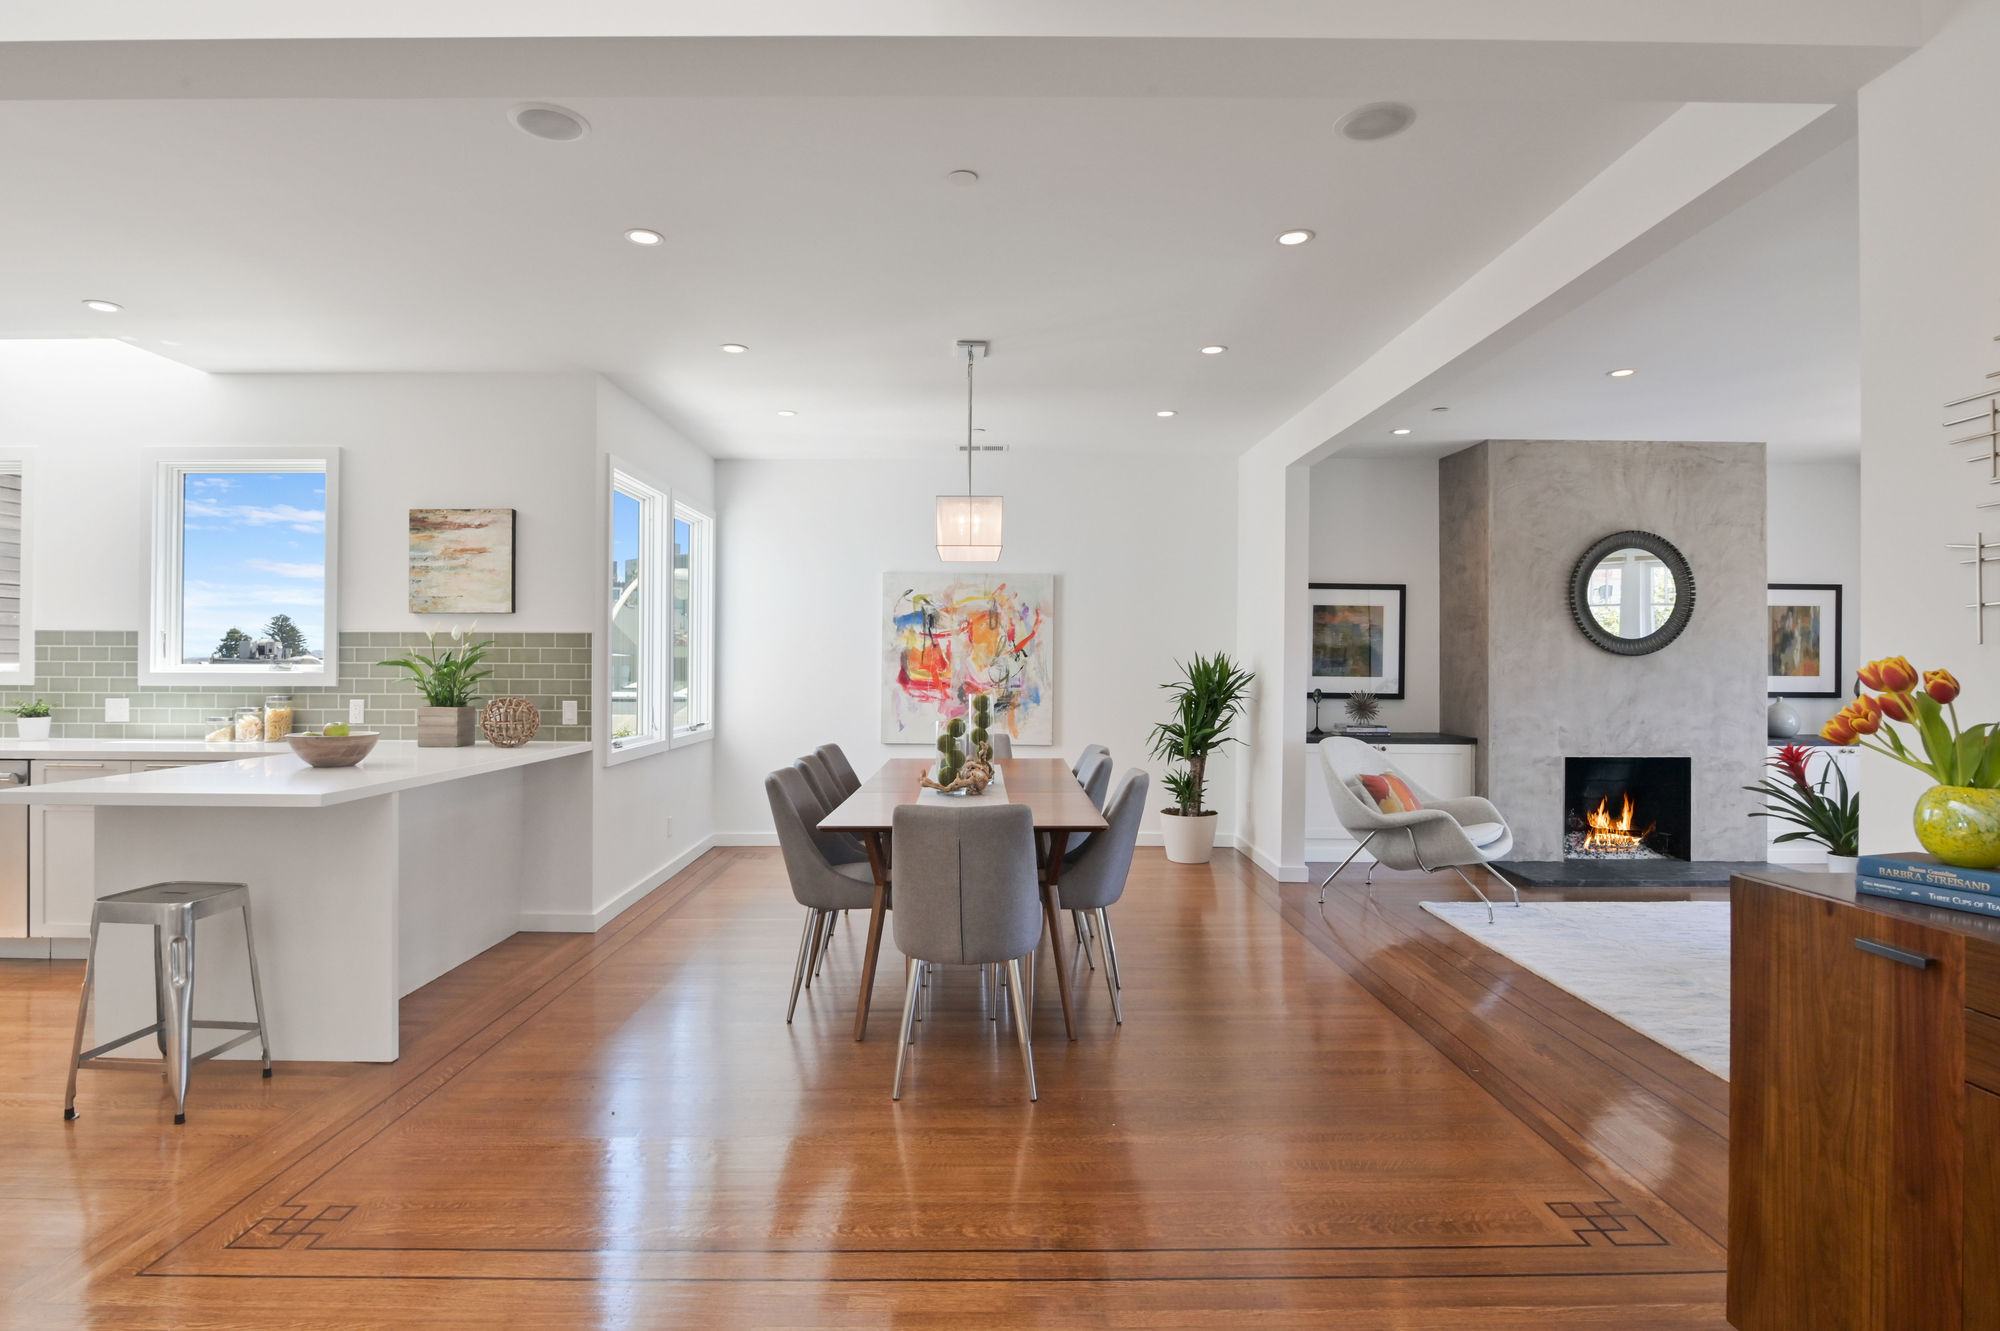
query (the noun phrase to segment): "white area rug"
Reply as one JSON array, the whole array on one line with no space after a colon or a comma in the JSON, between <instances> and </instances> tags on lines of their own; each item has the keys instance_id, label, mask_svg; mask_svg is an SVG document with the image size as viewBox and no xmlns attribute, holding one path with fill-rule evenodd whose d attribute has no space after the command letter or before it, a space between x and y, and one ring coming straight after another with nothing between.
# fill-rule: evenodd
<instances>
[{"instance_id":1,"label":"white area rug","mask_svg":"<svg viewBox=\"0 0 2000 1331\"><path fill-rule=\"evenodd\" d=\"M1687 902L1560 902L1496 905L1494 923L1488 925L1486 907L1476 902L1424 902L1422 908L1571 994L1723 1078L1729 1076L1730 930L1728 901Z\"/></svg>"}]
</instances>

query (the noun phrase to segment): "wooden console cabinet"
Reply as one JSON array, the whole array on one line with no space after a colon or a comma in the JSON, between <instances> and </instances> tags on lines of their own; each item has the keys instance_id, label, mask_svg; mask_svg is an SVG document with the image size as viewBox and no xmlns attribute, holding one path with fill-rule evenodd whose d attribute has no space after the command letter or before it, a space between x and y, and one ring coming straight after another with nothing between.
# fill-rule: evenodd
<instances>
[{"instance_id":1,"label":"wooden console cabinet","mask_svg":"<svg viewBox=\"0 0 2000 1331\"><path fill-rule=\"evenodd\" d=\"M1848 877L1814 874L1735 878L1732 885L1732 1023L1728 1317L1742 1331L1977 1331L2000 1327L2000 920L1857 895Z\"/></svg>"}]
</instances>

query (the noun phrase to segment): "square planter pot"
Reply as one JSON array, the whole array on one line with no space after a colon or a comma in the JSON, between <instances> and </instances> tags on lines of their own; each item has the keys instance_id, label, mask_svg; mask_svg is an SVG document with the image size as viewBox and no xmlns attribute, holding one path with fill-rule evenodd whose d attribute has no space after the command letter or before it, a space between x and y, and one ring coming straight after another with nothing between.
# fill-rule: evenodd
<instances>
[{"instance_id":1,"label":"square planter pot","mask_svg":"<svg viewBox=\"0 0 2000 1331\"><path fill-rule=\"evenodd\" d=\"M454 708L424 706L418 708L418 734L417 743L419 747L463 747L475 743L478 709L471 706Z\"/></svg>"},{"instance_id":2,"label":"square planter pot","mask_svg":"<svg viewBox=\"0 0 2000 1331\"><path fill-rule=\"evenodd\" d=\"M20 740L46 740L50 738L52 717L18 717L17 722L17 732Z\"/></svg>"}]
</instances>

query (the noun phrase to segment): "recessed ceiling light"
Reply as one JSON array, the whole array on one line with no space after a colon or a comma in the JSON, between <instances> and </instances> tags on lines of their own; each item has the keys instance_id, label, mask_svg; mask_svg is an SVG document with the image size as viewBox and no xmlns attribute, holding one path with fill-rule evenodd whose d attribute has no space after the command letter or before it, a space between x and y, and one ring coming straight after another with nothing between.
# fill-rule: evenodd
<instances>
[{"instance_id":1,"label":"recessed ceiling light","mask_svg":"<svg viewBox=\"0 0 2000 1331\"><path fill-rule=\"evenodd\" d=\"M1227 347L1219 344L1204 345L1200 350L1201 354L1210 356L1222 354L1227 351Z\"/></svg>"},{"instance_id":2,"label":"recessed ceiling light","mask_svg":"<svg viewBox=\"0 0 2000 1331\"><path fill-rule=\"evenodd\" d=\"M1390 432L1394 435L1401 436L1405 436L1412 433L1412 429L1408 427L1404 427L1394 429Z\"/></svg>"},{"instance_id":3,"label":"recessed ceiling light","mask_svg":"<svg viewBox=\"0 0 2000 1331\"><path fill-rule=\"evenodd\" d=\"M1155 413L1157 417L1164 418L1174 417L1177 413L1175 410L1160 410Z\"/></svg>"},{"instance_id":4,"label":"recessed ceiling light","mask_svg":"<svg viewBox=\"0 0 2000 1331\"><path fill-rule=\"evenodd\" d=\"M1286 246L1297 246L1308 242L1314 238L1315 233L1308 229L1292 229L1280 233L1276 238L1278 244Z\"/></svg>"},{"instance_id":5,"label":"recessed ceiling light","mask_svg":"<svg viewBox=\"0 0 2000 1331\"><path fill-rule=\"evenodd\" d=\"M980 178L977 172L969 169L960 169L949 172L946 178L950 183L960 186L969 186L978 183Z\"/></svg>"},{"instance_id":6,"label":"recessed ceiling light","mask_svg":"<svg viewBox=\"0 0 2000 1331\"><path fill-rule=\"evenodd\" d=\"M654 230L646 228L633 228L625 231L624 236L628 241L636 245L651 246L662 244L664 238L662 234Z\"/></svg>"},{"instance_id":7,"label":"recessed ceiling light","mask_svg":"<svg viewBox=\"0 0 2000 1331\"><path fill-rule=\"evenodd\" d=\"M780 417L795 417L798 413L794 410L788 409L780 409L775 414Z\"/></svg>"},{"instance_id":8,"label":"recessed ceiling light","mask_svg":"<svg viewBox=\"0 0 2000 1331\"><path fill-rule=\"evenodd\" d=\"M1393 102L1379 102L1360 107L1335 123L1335 131L1352 140L1368 142L1385 139L1401 132L1414 122L1416 115L1414 109L1405 104Z\"/></svg>"},{"instance_id":9,"label":"recessed ceiling light","mask_svg":"<svg viewBox=\"0 0 2000 1331\"><path fill-rule=\"evenodd\" d=\"M515 107L509 115L516 126L529 135L546 140L562 142L577 140L589 131L588 122L579 114L566 108L549 104L533 103Z\"/></svg>"},{"instance_id":10,"label":"recessed ceiling light","mask_svg":"<svg viewBox=\"0 0 2000 1331\"><path fill-rule=\"evenodd\" d=\"M726 343L720 345L720 350L729 354L741 354L747 352L748 348L745 344Z\"/></svg>"},{"instance_id":11,"label":"recessed ceiling light","mask_svg":"<svg viewBox=\"0 0 2000 1331\"><path fill-rule=\"evenodd\" d=\"M1607 372L1608 377L1617 378L1621 378L1630 377L1636 374L1636 370L1631 368L1618 368Z\"/></svg>"},{"instance_id":12,"label":"recessed ceiling light","mask_svg":"<svg viewBox=\"0 0 2000 1331\"><path fill-rule=\"evenodd\" d=\"M116 313L121 311L123 307L119 304L111 301L102 299L91 298L82 300L83 305L88 309L102 313Z\"/></svg>"}]
</instances>

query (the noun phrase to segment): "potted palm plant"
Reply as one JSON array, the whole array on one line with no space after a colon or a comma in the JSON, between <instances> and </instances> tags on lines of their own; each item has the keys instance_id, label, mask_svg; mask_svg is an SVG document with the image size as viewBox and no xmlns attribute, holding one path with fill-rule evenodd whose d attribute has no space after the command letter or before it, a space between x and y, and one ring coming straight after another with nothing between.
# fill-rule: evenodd
<instances>
[{"instance_id":1,"label":"potted palm plant","mask_svg":"<svg viewBox=\"0 0 2000 1331\"><path fill-rule=\"evenodd\" d=\"M1168 859L1178 863L1206 863L1211 858L1215 839L1216 812L1204 807L1209 756L1219 747L1234 740L1228 733L1256 676L1238 667L1223 653L1196 658L1182 666L1182 679L1161 686L1173 694L1174 717L1155 726L1151 738L1152 756L1173 764L1162 780L1175 802L1162 812L1163 839Z\"/></svg>"},{"instance_id":2,"label":"potted palm plant","mask_svg":"<svg viewBox=\"0 0 2000 1331\"><path fill-rule=\"evenodd\" d=\"M461 627L450 631L452 645L439 650L436 634L429 634L430 653L415 653L381 663L406 671L427 705L418 708L418 747L460 747L474 744L477 710L472 705L476 684L492 671L478 668L493 642L469 642L471 630Z\"/></svg>"}]
</instances>

